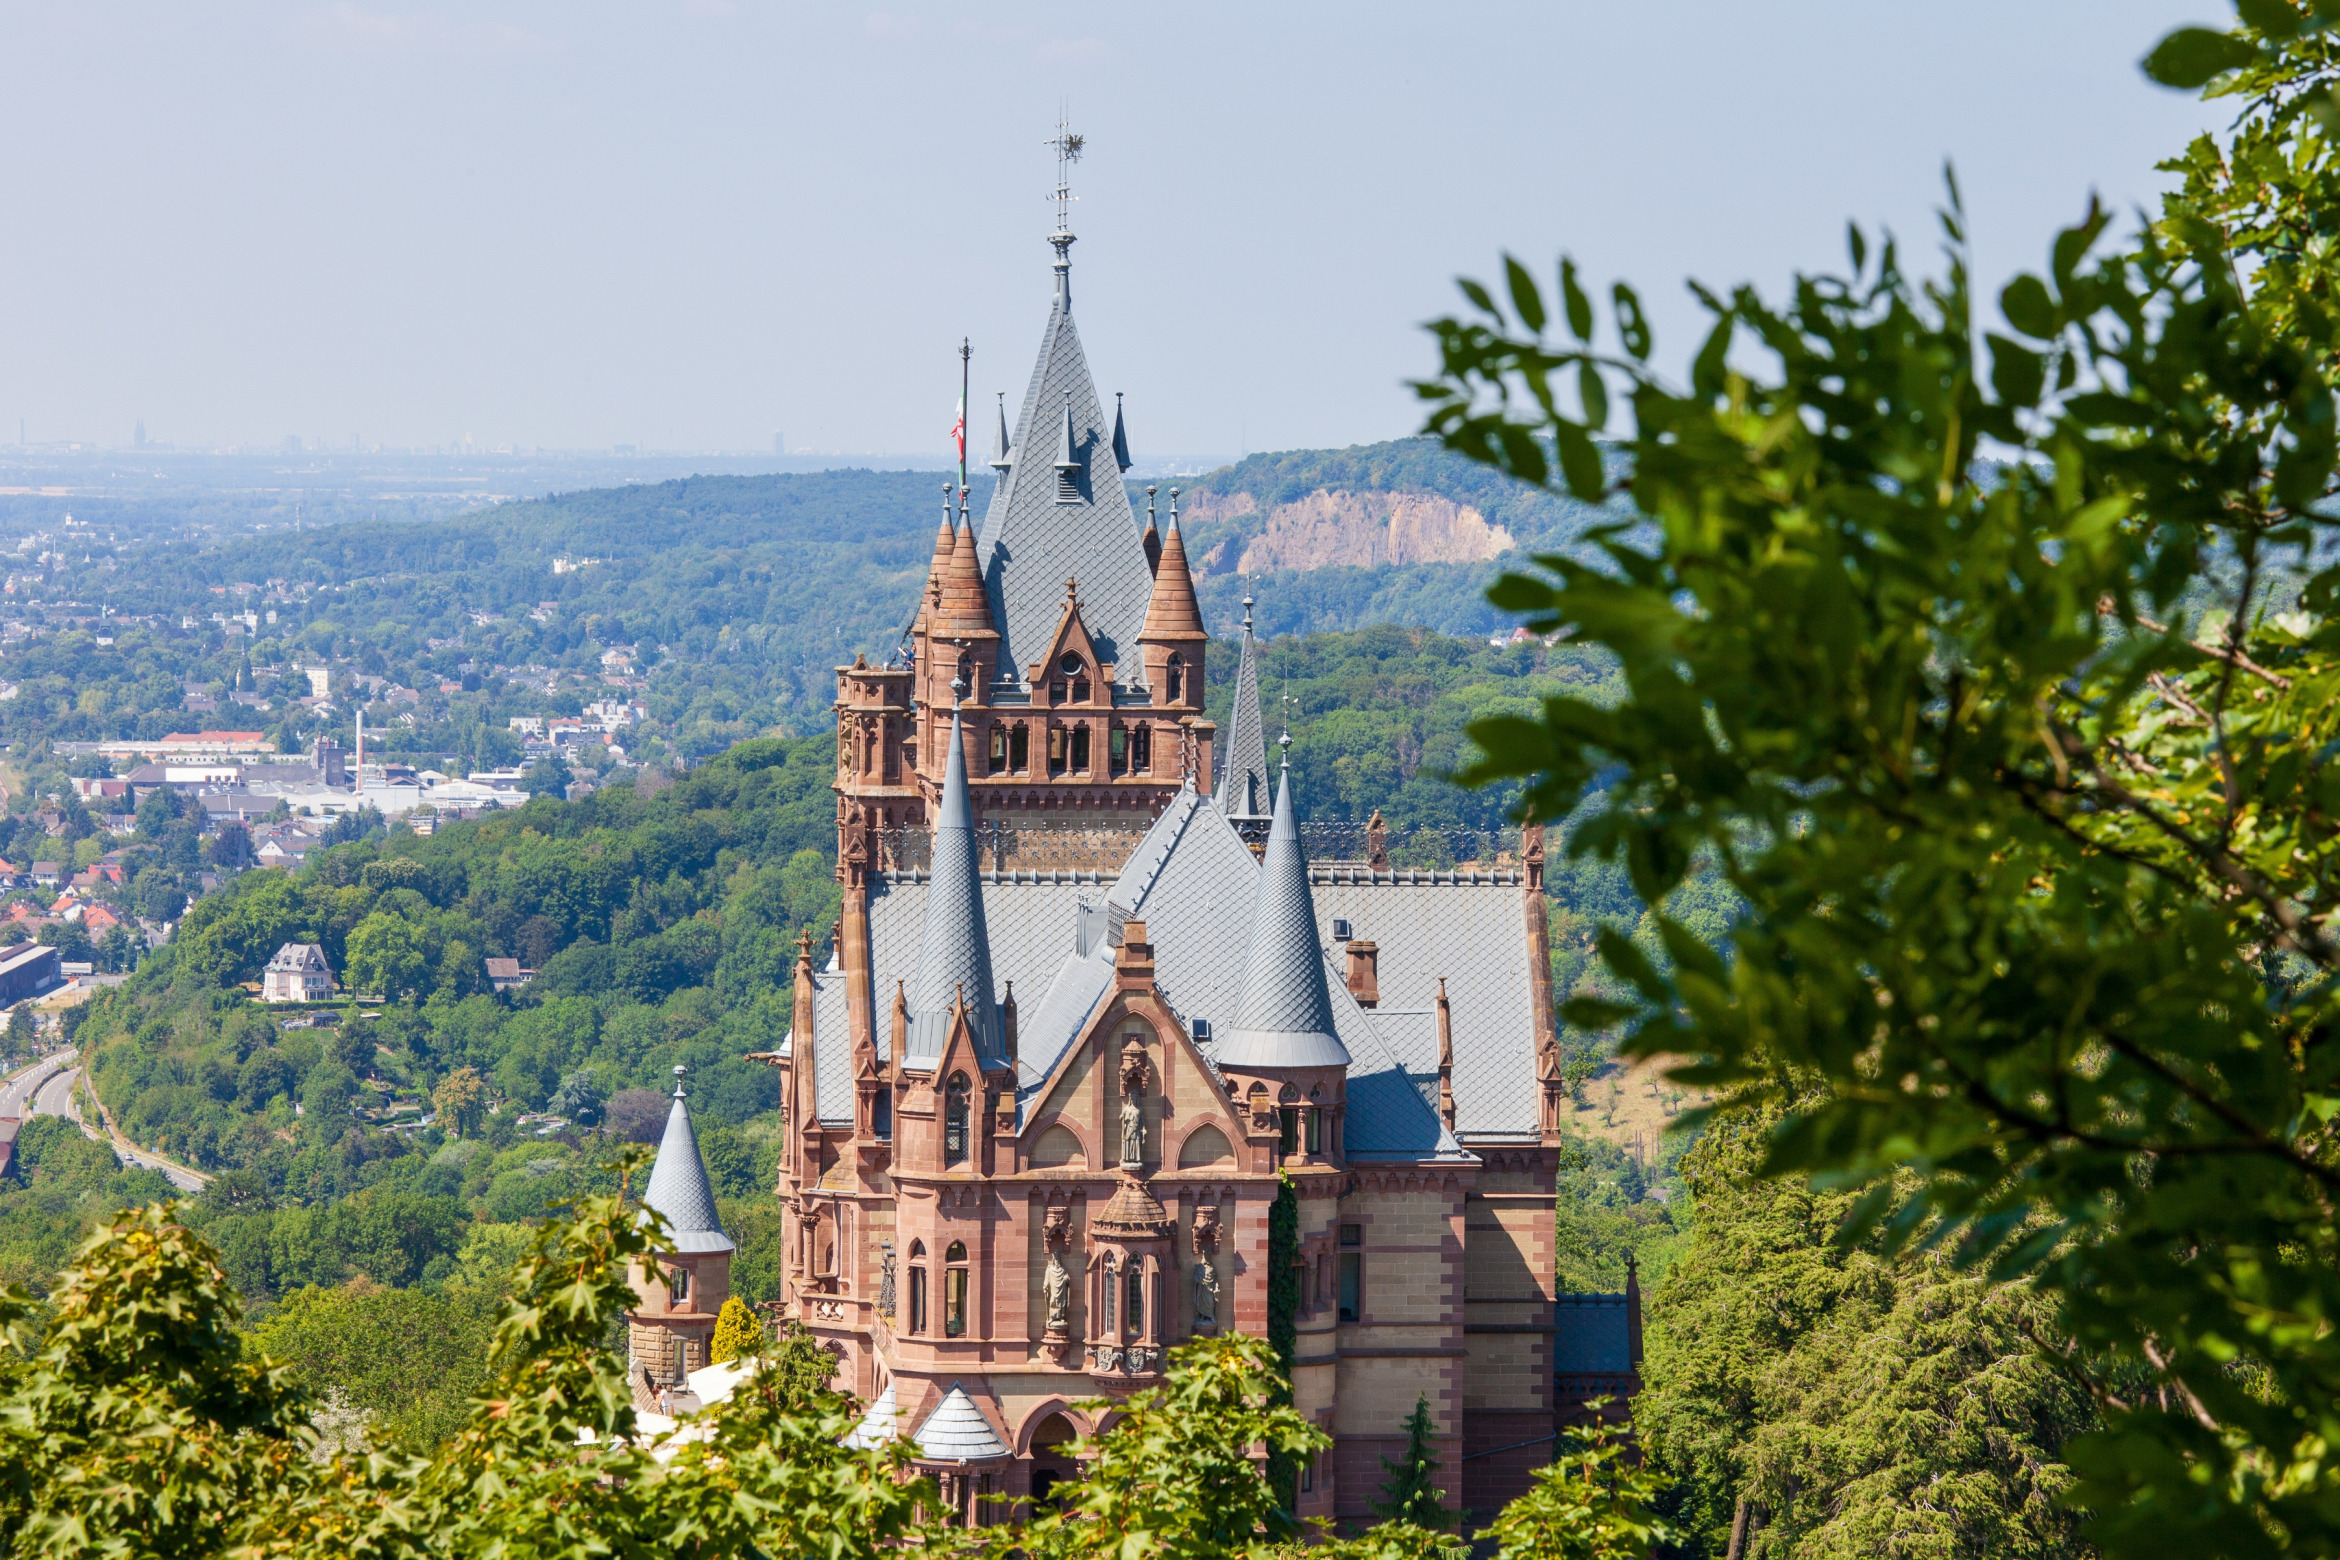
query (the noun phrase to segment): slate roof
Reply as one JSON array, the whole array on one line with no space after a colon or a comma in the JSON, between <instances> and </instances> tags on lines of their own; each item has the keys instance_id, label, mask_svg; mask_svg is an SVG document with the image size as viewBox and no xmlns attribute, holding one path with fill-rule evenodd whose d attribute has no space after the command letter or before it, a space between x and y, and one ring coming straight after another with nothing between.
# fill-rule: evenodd
<instances>
[{"instance_id":1,"label":"slate roof","mask_svg":"<svg viewBox=\"0 0 2340 1560\"><path fill-rule=\"evenodd\" d=\"M930 1414L915 1436L919 1459L927 1461L969 1462L1007 1457L1010 1452L961 1386L956 1383Z\"/></svg>"},{"instance_id":2,"label":"slate roof","mask_svg":"<svg viewBox=\"0 0 2340 1560\"><path fill-rule=\"evenodd\" d=\"M683 1068L678 1065L674 1101L643 1199L644 1207L666 1216L675 1251L686 1253L730 1252L735 1248L721 1227L713 1192L688 1114L681 1079Z\"/></svg>"},{"instance_id":3,"label":"slate roof","mask_svg":"<svg viewBox=\"0 0 2340 1560\"><path fill-rule=\"evenodd\" d=\"M1004 1058L1004 1033L993 976L959 714L953 711L945 778L932 828L931 865L916 978L907 989L911 1015L905 1060L913 1064L939 1058L951 1028L953 1009L963 998L979 1058L987 1065Z\"/></svg>"},{"instance_id":4,"label":"slate roof","mask_svg":"<svg viewBox=\"0 0 2340 1560\"><path fill-rule=\"evenodd\" d=\"M1238 666L1229 722L1219 758L1220 774L1215 799L1221 811L1231 817L1255 818L1265 816L1271 783L1266 756L1251 616L1252 601L1247 595Z\"/></svg>"},{"instance_id":5,"label":"slate roof","mask_svg":"<svg viewBox=\"0 0 2340 1560\"><path fill-rule=\"evenodd\" d=\"M1325 953L1310 894L1306 861L1297 836L1288 767L1283 772L1259 875L1247 941L1241 998L1232 1025L1217 1038L1214 1054L1222 1065L1266 1067L1345 1066L1351 1059L1334 1034Z\"/></svg>"},{"instance_id":6,"label":"slate roof","mask_svg":"<svg viewBox=\"0 0 2340 1560\"><path fill-rule=\"evenodd\" d=\"M977 541L994 626L1002 635L999 676L1024 687L1028 664L1045 654L1056 627L1067 576L1079 578L1083 621L1104 661L1117 663L1117 678L1126 685L1138 680L1137 638L1151 597L1152 577L1138 524L1114 461L1109 432L1072 319L1068 273L1062 274L1015 430L1010 467L996 486ZM1056 468L1068 416L1078 502L1058 503Z\"/></svg>"},{"instance_id":7,"label":"slate roof","mask_svg":"<svg viewBox=\"0 0 2340 1560\"><path fill-rule=\"evenodd\" d=\"M1438 976L1446 977L1453 1045L1456 1129L1463 1137L1538 1136L1540 1128L1534 1052L1535 1014L1525 891L1515 880L1479 883L1419 881L1428 874L1354 872L1319 868L1310 874L1318 924L1329 947L1331 919L1347 920L1353 937L1376 942L1379 1005L1370 1017L1432 1100L1436 1097L1437 1043L1434 1010Z\"/></svg>"},{"instance_id":8,"label":"slate roof","mask_svg":"<svg viewBox=\"0 0 2340 1560\"><path fill-rule=\"evenodd\" d=\"M890 1381L885 1389L871 1404L864 1416L841 1443L849 1449L861 1450L881 1446L897 1437L899 1414L895 1384Z\"/></svg>"}]
</instances>

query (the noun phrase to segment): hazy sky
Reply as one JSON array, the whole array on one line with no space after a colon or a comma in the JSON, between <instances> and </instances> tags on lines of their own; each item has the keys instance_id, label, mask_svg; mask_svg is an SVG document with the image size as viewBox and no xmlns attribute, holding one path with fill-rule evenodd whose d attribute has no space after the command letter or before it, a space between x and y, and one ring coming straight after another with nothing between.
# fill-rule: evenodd
<instances>
[{"instance_id":1,"label":"hazy sky","mask_svg":"<svg viewBox=\"0 0 2340 1560\"><path fill-rule=\"evenodd\" d=\"M1 3L0 436L127 443L135 418L174 443L281 440L737 448L942 452L964 334L973 337L978 410L1023 391L1048 301L1049 133L1062 102L1091 149L1076 173L1075 309L1103 392L1127 391L1133 440L1144 457L1366 442L1413 429L1405 378L1431 363L1418 322L1449 307L1456 272L1489 273L1507 246L1545 271L1563 246L1595 277L1632 276L1653 303L1663 355L1686 356L1697 321L1680 280L1779 282L1793 268L1842 264L1845 219L1892 224L1930 258L1942 160L1956 159L1986 276L2033 264L2093 189L2131 206L2158 187L2152 166L2210 118L2199 104L2145 84L2133 63L2170 24L2221 17L2219 0L1835 0L1298 4L801 6L725 0L190 5Z\"/></svg>"}]
</instances>

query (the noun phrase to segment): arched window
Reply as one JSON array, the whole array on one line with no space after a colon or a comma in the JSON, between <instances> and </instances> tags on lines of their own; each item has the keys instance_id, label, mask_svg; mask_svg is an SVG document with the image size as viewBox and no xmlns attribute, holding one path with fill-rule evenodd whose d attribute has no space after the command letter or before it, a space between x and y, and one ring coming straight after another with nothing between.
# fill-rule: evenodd
<instances>
[{"instance_id":1,"label":"arched window","mask_svg":"<svg viewBox=\"0 0 2340 1560\"><path fill-rule=\"evenodd\" d=\"M1166 702L1175 704L1183 701L1185 671L1181 655L1173 650L1167 660L1167 695Z\"/></svg>"},{"instance_id":2,"label":"arched window","mask_svg":"<svg viewBox=\"0 0 2340 1560\"><path fill-rule=\"evenodd\" d=\"M688 1268L677 1265L669 1270L669 1303L676 1305L688 1304L691 1292L691 1274Z\"/></svg>"},{"instance_id":3,"label":"arched window","mask_svg":"<svg viewBox=\"0 0 2340 1560\"><path fill-rule=\"evenodd\" d=\"M1011 728L1009 739L1009 767L1012 772L1022 774L1029 770L1029 730L1026 724L1018 723Z\"/></svg>"},{"instance_id":4,"label":"arched window","mask_svg":"<svg viewBox=\"0 0 2340 1560\"><path fill-rule=\"evenodd\" d=\"M1122 775L1129 771L1129 731L1124 727L1115 724L1109 732L1109 761L1111 774Z\"/></svg>"},{"instance_id":5,"label":"arched window","mask_svg":"<svg viewBox=\"0 0 2340 1560\"><path fill-rule=\"evenodd\" d=\"M1090 734L1088 726L1084 724L1073 728L1070 734L1070 767L1074 773L1087 773L1090 768Z\"/></svg>"},{"instance_id":6,"label":"arched window","mask_svg":"<svg viewBox=\"0 0 2340 1560\"><path fill-rule=\"evenodd\" d=\"M1102 1292L1102 1334L1110 1339L1117 1331L1116 1313L1119 1290L1119 1273L1115 1257L1110 1252L1104 1257Z\"/></svg>"},{"instance_id":7,"label":"arched window","mask_svg":"<svg viewBox=\"0 0 2340 1560\"><path fill-rule=\"evenodd\" d=\"M967 1160L969 1149L969 1083L964 1073L953 1073L946 1086L944 1133L944 1153L946 1166L959 1164Z\"/></svg>"},{"instance_id":8,"label":"arched window","mask_svg":"<svg viewBox=\"0 0 2340 1560\"><path fill-rule=\"evenodd\" d=\"M1051 728L1048 733L1048 768L1051 775L1062 775L1066 769L1067 733L1061 728Z\"/></svg>"},{"instance_id":9,"label":"arched window","mask_svg":"<svg viewBox=\"0 0 2340 1560\"><path fill-rule=\"evenodd\" d=\"M1130 732L1130 770L1134 773L1144 774L1151 772L1151 727L1146 725L1138 725Z\"/></svg>"},{"instance_id":10,"label":"arched window","mask_svg":"<svg viewBox=\"0 0 2340 1560\"><path fill-rule=\"evenodd\" d=\"M1298 1151L1300 1109L1298 1103L1299 1096L1295 1087L1287 1083L1281 1091L1278 1113L1280 1126L1279 1153L1288 1156Z\"/></svg>"},{"instance_id":11,"label":"arched window","mask_svg":"<svg viewBox=\"0 0 2340 1560\"><path fill-rule=\"evenodd\" d=\"M1086 664L1077 653L1067 652L1060 660L1060 670L1070 682L1070 697L1073 703L1087 703L1090 698L1090 684Z\"/></svg>"},{"instance_id":12,"label":"arched window","mask_svg":"<svg viewBox=\"0 0 2340 1560\"><path fill-rule=\"evenodd\" d=\"M1134 1258L1128 1264L1125 1276L1126 1300L1123 1308L1125 1333L1131 1337L1141 1337L1144 1331L1143 1323L1145 1314L1145 1275L1138 1260Z\"/></svg>"},{"instance_id":13,"label":"arched window","mask_svg":"<svg viewBox=\"0 0 2340 1560\"><path fill-rule=\"evenodd\" d=\"M1008 734L1004 727L994 725L990 732L987 772L995 775L1006 772L1008 765Z\"/></svg>"},{"instance_id":14,"label":"arched window","mask_svg":"<svg viewBox=\"0 0 2340 1560\"><path fill-rule=\"evenodd\" d=\"M960 1337L966 1330L969 1275L966 1246L955 1240L947 1249L945 1255L944 1331L947 1336Z\"/></svg>"},{"instance_id":15,"label":"arched window","mask_svg":"<svg viewBox=\"0 0 2340 1560\"><path fill-rule=\"evenodd\" d=\"M909 1332L914 1335L923 1334L927 1329L927 1270L924 1264L925 1254L922 1242L913 1241L909 1251Z\"/></svg>"}]
</instances>

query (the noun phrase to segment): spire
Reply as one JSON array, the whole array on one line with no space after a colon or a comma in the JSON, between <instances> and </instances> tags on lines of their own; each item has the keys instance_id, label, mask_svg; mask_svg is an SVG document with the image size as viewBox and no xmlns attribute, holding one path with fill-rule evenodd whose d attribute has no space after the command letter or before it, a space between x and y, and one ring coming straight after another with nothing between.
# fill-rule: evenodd
<instances>
[{"instance_id":1,"label":"spire","mask_svg":"<svg viewBox=\"0 0 2340 1560\"><path fill-rule=\"evenodd\" d=\"M1012 450L1004 408L1004 390L998 393L998 429L994 455L989 464L1002 481L1013 463Z\"/></svg>"},{"instance_id":2,"label":"spire","mask_svg":"<svg viewBox=\"0 0 2340 1560\"><path fill-rule=\"evenodd\" d=\"M1179 525L1174 498L1167 538L1163 545L1145 625L1139 637L1143 641L1182 640L1207 643Z\"/></svg>"},{"instance_id":3,"label":"spire","mask_svg":"<svg viewBox=\"0 0 2340 1560\"><path fill-rule=\"evenodd\" d=\"M909 632L914 636L926 631L937 592L942 589L947 575L956 537L951 501L952 486L946 482L944 486L943 521L937 535L926 584L921 593L919 606Z\"/></svg>"},{"instance_id":4,"label":"spire","mask_svg":"<svg viewBox=\"0 0 2340 1560\"><path fill-rule=\"evenodd\" d=\"M1223 814L1229 818L1254 819L1260 817L1269 791L1252 620L1253 598L1247 594L1243 600L1245 612L1230 722L1216 802Z\"/></svg>"},{"instance_id":5,"label":"spire","mask_svg":"<svg viewBox=\"0 0 2340 1560\"><path fill-rule=\"evenodd\" d=\"M1334 1032L1331 1003L1307 871L1294 820L1287 758L1282 775L1256 893L1237 1018L1216 1042L1213 1059L1220 1068L1346 1066L1350 1056Z\"/></svg>"},{"instance_id":6,"label":"spire","mask_svg":"<svg viewBox=\"0 0 2340 1560\"><path fill-rule=\"evenodd\" d=\"M940 568L941 594L939 609L930 614L929 633L940 639L997 639L990 617L973 526L966 522L966 490L960 492L962 525L955 535L949 555Z\"/></svg>"},{"instance_id":7,"label":"spire","mask_svg":"<svg viewBox=\"0 0 2340 1560\"><path fill-rule=\"evenodd\" d=\"M696 1142L685 1102L686 1092L681 1082L685 1067L675 1066L676 1084L671 1111L643 1198L644 1207L666 1216L675 1251L686 1253L730 1252L735 1248L722 1229L716 1209L714 1192Z\"/></svg>"},{"instance_id":8,"label":"spire","mask_svg":"<svg viewBox=\"0 0 2340 1560\"><path fill-rule=\"evenodd\" d=\"M932 825L931 862L921 943L906 1051L911 1059L935 1059L941 1054L961 997L979 1057L985 1065L1004 1065L1004 1042L991 967L960 715L954 710L943 786Z\"/></svg>"},{"instance_id":9,"label":"spire","mask_svg":"<svg viewBox=\"0 0 2340 1560\"><path fill-rule=\"evenodd\" d=\"M1074 424L1071 394L1068 390L1064 398L1064 413L1058 454L1053 466L1059 473L1067 475L1079 471L1081 463L1076 452L1078 438Z\"/></svg>"},{"instance_id":10,"label":"spire","mask_svg":"<svg viewBox=\"0 0 2340 1560\"><path fill-rule=\"evenodd\" d=\"M1146 489L1147 501L1146 525L1142 540L1147 557L1149 569L1158 574L1162 545L1161 537L1156 525L1155 512L1155 485L1149 484Z\"/></svg>"},{"instance_id":11,"label":"spire","mask_svg":"<svg viewBox=\"0 0 2340 1560\"><path fill-rule=\"evenodd\" d=\"M1133 463L1129 451L1122 406L1123 392L1116 392L1115 422L1112 438L1112 448L1120 471L1126 473Z\"/></svg>"}]
</instances>

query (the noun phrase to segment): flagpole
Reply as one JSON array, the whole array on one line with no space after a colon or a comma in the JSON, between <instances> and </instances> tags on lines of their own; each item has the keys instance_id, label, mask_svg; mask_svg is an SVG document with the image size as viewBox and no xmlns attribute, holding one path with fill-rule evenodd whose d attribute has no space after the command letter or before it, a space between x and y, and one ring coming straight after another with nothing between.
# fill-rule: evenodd
<instances>
[{"instance_id":1,"label":"flagpole","mask_svg":"<svg viewBox=\"0 0 2340 1560\"><path fill-rule=\"evenodd\" d=\"M968 429L966 421L968 398L971 345L969 339L963 337L961 353L962 363L962 393L960 401L960 421L958 439L958 480L963 492L968 486L966 455Z\"/></svg>"}]
</instances>

